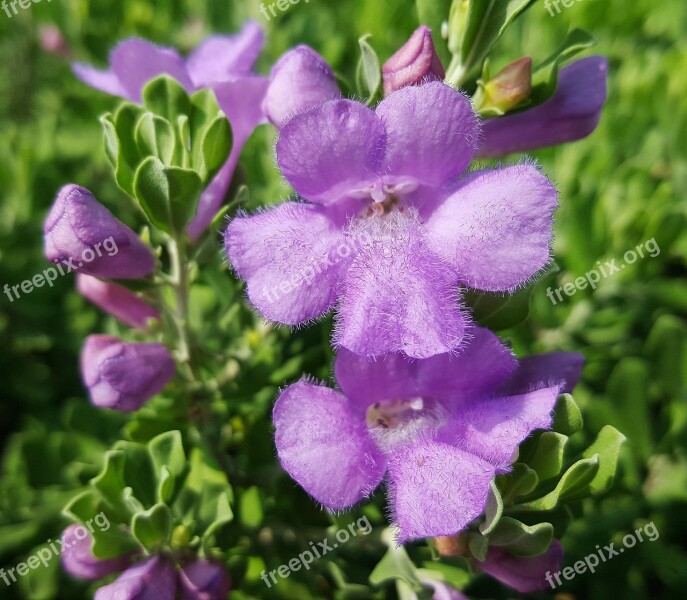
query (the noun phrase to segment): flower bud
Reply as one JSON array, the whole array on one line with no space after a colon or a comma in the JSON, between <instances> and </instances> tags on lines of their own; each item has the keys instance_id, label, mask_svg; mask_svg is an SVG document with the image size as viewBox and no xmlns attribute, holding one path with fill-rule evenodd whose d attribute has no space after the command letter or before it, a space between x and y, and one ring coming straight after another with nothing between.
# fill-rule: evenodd
<instances>
[{"instance_id":1,"label":"flower bud","mask_svg":"<svg viewBox=\"0 0 687 600\"><path fill-rule=\"evenodd\" d=\"M532 57L524 57L508 65L494 77L485 82L480 82L479 99L475 99L476 108L481 114L494 113L502 115L516 107L519 103L528 98L531 92L532 76Z\"/></svg>"},{"instance_id":2,"label":"flower bud","mask_svg":"<svg viewBox=\"0 0 687 600\"><path fill-rule=\"evenodd\" d=\"M67 272L78 270L83 273L99 277L118 279L139 279L152 273L155 265L154 256L133 231L113 216L109 210L98 202L89 190L71 183L60 190L44 224L44 243L45 255L51 262L57 262L60 267Z\"/></svg>"},{"instance_id":3,"label":"flower bud","mask_svg":"<svg viewBox=\"0 0 687 600\"><path fill-rule=\"evenodd\" d=\"M61 555L62 565L66 572L77 578L87 580L98 580L112 573L121 571L129 566L131 559L129 555L108 559L99 559L92 554L93 538L83 525L73 524L66 528L61 537L64 543Z\"/></svg>"},{"instance_id":4,"label":"flower bud","mask_svg":"<svg viewBox=\"0 0 687 600\"><path fill-rule=\"evenodd\" d=\"M154 556L128 569L123 573L112 583L97 590L93 600L166 600L175 598L176 586L175 569L170 563L158 556Z\"/></svg>"},{"instance_id":5,"label":"flower bud","mask_svg":"<svg viewBox=\"0 0 687 600\"><path fill-rule=\"evenodd\" d=\"M87 338L81 353L81 371L84 384L88 389L91 402L97 407L129 412L137 410L147 401L161 391L175 374L175 362L165 346L157 343L129 343L107 335L92 335Z\"/></svg>"},{"instance_id":6,"label":"flower bud","mask_svg":"<svg viewBox=\"0 0 687 600\"><path fill-rule=\"evenodd\" d=\"M149 319L159 319L160 315L158 311L144 302L136 295L123 286L103 281L89 275L78 273L76 277L76 286L80 294L104 311L110 314L131 327L145 329Z\"/></svg>"},{"instance_id":7,"label":"flower bud","mask_svg":"<svg viewBox=\"0 0 687 600\"><path fill-rule=\"evenodd\" d=\"M495 546L490 547L483 562L475 561L476 566L484 572L521 593L527 593L547 589L548 585L546 578L547 573L560 571L564 552L562 544L558 540L554 540L546 552L540 555L532 557L520 557L512 555L505 550Z\"/></svg>"},{"instance_id":8,"label":"flower bud","mask_svg":"<svg viewBox=\"0 0 687 600\"><path fill-rule=\"evenodd\" d=\"M393 55L389 58L383 66L382 71L385 95L406 86L429 80L443 80L445 72L434 46L431 31L428 27L423 25L418 28L404 45Z\"/></svg>"},{"instance_id":9,"label":"flower bud","mask_svg":"<svg viewBox=\"0 0 687 600\"><path fill-rule=\"evenodd\" d=\"M38 31L40 48L47 53L66 58L70 57L71 51L61 31L57 26L50 24L40 26Z\"/></svg>"},{"instance_id":10,"label":"flower bud","mask_svg":"<svg viewBox=\"0 0 687 600\"><path fill-rule=\"evenodd\" d=\"M213 561L199 559L184 566L179 573L180 600L224 600L229 592L231 585L230 577L222 565Z\"/></svg>"},{"instance_id":11,"label":"flower bud","mask_svg":"<svg viewBox=\"0 0 687 600\"><path fill-rule=\"evenodd\" d=\"M341 94L331 68L319 54L307 46L301 45L285 53L273 67L270 76L270 83L263 104L263 110L273 124L280 128L293 116L332 99L340 98Z\"/></svg>"}]
</instances>

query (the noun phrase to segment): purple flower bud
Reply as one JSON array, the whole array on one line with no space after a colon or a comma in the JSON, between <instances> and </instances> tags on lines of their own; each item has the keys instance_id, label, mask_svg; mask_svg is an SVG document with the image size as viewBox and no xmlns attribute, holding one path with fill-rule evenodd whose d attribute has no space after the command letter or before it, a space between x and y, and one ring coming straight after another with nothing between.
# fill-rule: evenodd
<instances>
[{"instance_id":1,"label":"purple flower bud","mask_svg":"<svg viewBox=\"0 0 687 600\"><path fill-rule=\"evenodd\" d=\"M127 412L138 410L147 401L162 390L175 374L175 362L165 346L157 343L129 343L107 335L92 335L87 338L81 353L81 371L84 384L88 388L91 401L95 406Z\"/></svg>"},{"instance_id":2,"label":"purple flower bud","mask_svg":"<svg viewBox=\"0 0 687 600\"><path fill-rule=\"evenodd\" d=\"M38 32L39 38L39 43L42 50L53 55L67 58L71 55L71 51L60 29L56 26L51 24L41 25Z\"/></svg>"},{"instance_id":3,"label":"purple flower bud","mask_svg":"<svg viewBox=\"0 0 687 600\"><path fill-rule=\"evenodd\" d=\"M340 98L341 94L332 69L320 55L309 47L301 45L285 53L272 68L268 90L263 103L263 110L273 124L280 128L293 116L332 99Z\"/></svg>"},{"instance_id":4,"label":"purple flower bud","mask_svg":"<svg viewBox=\"0 0 687 600\"><path fill-rule=\"evenodd\" d=\"M445 72L434 46L431 31L427 26L423 25L416 30L405 44L384 63L382 70L385 95L408 85L416 84L430 80L444 80Z\"/></svg>"},{"instance_id":5,"label":"purple flower bud","mask_svg":"<svg viewBox=\"0 0 687 600\"><path fill-rule=\"evenodd\" d=\"M216 562L200 559L184 566L179 573L180 600L224 600L231 587L230 577L222 565Z\"/></svg>"},{"instance_id":6,"label":"purple flower bud","mask_svg":"<svg viewBox=\"0 0 687 600\"><path fill-rule=\"evenodd\" d=\"M171 600L175 598L176 586L175 569L170 563L157 556L155 556L128 569L112 583L97 590L93 600Z\"/></svg>"},{"instance_id":7,"label":"purple flower bud","mask_svg":"<svg viewBox=\"0 0 687 600\"><path fill-rule=\"evenodd\" d=\"M602 109L606 99L608 62L606 58L599 56L592 56L578 61L561 69L556 92L549 100L527 111L488 120L483 123L481 140L477 152L478 157L500 157L510 153L529 151L582 139L594 131L600 119Z\"/></svg>"},{"instance_id":8,"label":"purple flower bud","mask_svg":"<svg viewBox=\"0 0 687 600\"><path fill-rule=\"evenodd\" d=\"M106 312L112 315L131 327L145 329L149 319L159 319L160 315L158 311L144 302L136 295L123 286L106 282L85 274L77 273L76 278L76 286L81 295Z\"/></svg>"},{"instance_id":9,"label":"purple flower bud","mask_svg":"<svg viewBox=\"0 0 687 600\"><path fill-rule=\"evenodd\" d=\"M84 526L77 524L73 524L66 528L61 537L64 543L61 557L63 568L74 577L86 580L98 580L112 573L120 571L128 567L131 561L130 554L110 559L100 559L95 557L92 552L93 538Z\"/></svg>"},{"instance_id":10,"label":"purple flower bud","mask_svg":"<svg viewBox=\"0 0 687 600\"><path fill-rule=\"evenodd\" d=\"M48 260L55 262L66 272L77 271L99 277L118 279L137 279L152 274L155 264L154 256L149 249L132 230L115 218L109 210L98 202L90 191L73 183L62 188L58 194L44 225L44 243L45 255Z\"/></svg>"},{"instance_id":11,"label":"purple flower bud","mask_svg":"<svg viewBox=\"0 0 687 600\"><path fill-rule=\"evenodd\" d=\"M484 572L521 593L527 593L547 589L549 585L547 581L547 574L550 578L550 573L559 571L563 560L564 549L560 541L554 540L547 551L539 556L529 557L523 557L513 556L504 549L494 546L490 547L484 562L475 561L477 567Z\"/></svg>"}]
</instances>

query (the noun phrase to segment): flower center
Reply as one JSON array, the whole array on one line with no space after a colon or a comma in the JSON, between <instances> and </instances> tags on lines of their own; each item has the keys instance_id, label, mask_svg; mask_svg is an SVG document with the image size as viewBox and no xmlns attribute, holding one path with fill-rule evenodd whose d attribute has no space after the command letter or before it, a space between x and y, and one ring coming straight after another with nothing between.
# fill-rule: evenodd
<instances>
[{"instance_id":1,"label":"flower center","mask_svg":"<svg viewBox=\"0 0 687 600\"><path fill-rule=\"evenodd\" d=\"M375 403L368 408L366 414L366 421L369 428L394 429L418 416L424 408L424 400L418 397L407 400L395 400Z\"/></svg>"},{"instance_id":2,"label":"flower center","mask_svg":"<svg viewBox=\"0 0 687 600\"><path fill-rule=\"evenodd\" d=\"M410 194L417 189L417 183L412 181L402 181L394 184L379 182L365 188L352 192L350 196L371 201L360 213L360 217L369 217L377 215L384 215L391 212L395 209L403 213L405 209L404 197Z\"/></svg>"}]
</instances>

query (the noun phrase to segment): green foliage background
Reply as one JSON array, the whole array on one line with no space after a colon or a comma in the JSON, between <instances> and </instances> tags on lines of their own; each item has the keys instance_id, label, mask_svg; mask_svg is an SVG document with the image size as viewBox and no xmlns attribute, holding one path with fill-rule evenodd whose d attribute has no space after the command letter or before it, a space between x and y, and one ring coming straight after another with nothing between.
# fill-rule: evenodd
<instances>
[{"instance_id":1,"label":"green foliage background","mask_svg":"<svg viewBox=\"0 0 687 600\"><path fill-rule=\"evenodd\" d=\"M566 566L653 519L660 533L659 541L642 543L590 574L579 575L561 590L580 598L674 599L687 589L687 454L687 284L687 235L685 231L687 187L687 4L682 0L581 0L552 18L540 1L498 42L495 67L527 53L540 61L554 49L571 26L587 28L600 42L594 51L610 58L609 99L598 131L582 142L537 153L545 171L559 186L563 205L557 214L555 253L558 270L536 283L529 320L501 335L510 339L519 354L561 349L582 351L587 358L583 381L574 395L585 416L585 434L578 447L589 445L603 424L613 424L628 436L615 489L600 500L585 501L565 538ZM55 0L34 5L11 19L0 13L0 286L17 284L46 268L41 245L42 222L59 186L73 181L92 189L123 221L134 222L133 211L111 178L97 116L114 108L115 100L76 81L65 59L43 53L37 42L39 26L51 23L61 27L76 59L104 65L111 46L131 34L188 51L208 32L232 32L249 16L267 27L267 46L258 68L265 73L281 52L298 43L310 44L328 59L344 82L354 83L359 37L365 33L383 61L403 43L418 24L413 1L304 0L266 23L255 0ZM119 438L125 419L90 409L78 378L77 359L83 337L94 331L117 331L115 325L75 293L70 275L13 302L0 296L1 373L0 430L5 436L0 502L0 565L13 566L44 540L56 537L67 522L59 514L70 497L98 471L104 450ZM236 397L254 403L255 410L232 416L230 426L251 453L240 460L235 489L247 538L232 542L256 547L255 559L246 569L247 592L232 597L333 597L331 579L320 575L305 586L296 574L268 594L262 584L249 584L265 560L273 569L298 553L301 541L322 539L307 532L310 525L328 525L328 518L276 467L268 415L278 387L306 372L329 380L328 322L291 335L285 330L268 331L246 311L236 332L242 352L253 353L248 372L236 383ZM243 176L250 189L249 208L281 201L289 192L272 163L273 130L265 126L250 140L243 157ZM641 260L601 283L597 291L584 290L554 307L544 293L594 269L598 260L622 259L624 252L653 237L661 247L660 256ZM6 590L0 582L0 597L36 599L89 597L86 585L42 574ZM380 556L351 544L338 562L349 565L345 573L364 582ZM515 595L483 577L466 591L476 598L503 598ZM207 295L238 292L218 285ZM391 588L376 592L374 597L394 597Z\"/></svg>"}]
</instances>

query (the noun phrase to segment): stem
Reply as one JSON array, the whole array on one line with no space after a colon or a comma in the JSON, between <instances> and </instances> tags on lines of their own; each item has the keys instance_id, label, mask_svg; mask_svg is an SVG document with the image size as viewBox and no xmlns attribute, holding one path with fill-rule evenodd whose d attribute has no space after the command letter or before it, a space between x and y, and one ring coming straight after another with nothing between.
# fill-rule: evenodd
<instances>
[{"instance_id":1,"label":"stem","mask_svg":"<svg viewBox=\"0 0 687 600\"><path fill-rule=\"evenodd\" d=\"M191 358L189 322L188 316L189 304L189 269L186 244L182 234L170 238L168 245L171 265L172 285L175 297L175 309L172 316L177 332L178 353L180 362L185 365L188 379L192 382L196 381L195 375Z\"/></svg>"}]
</instances>

